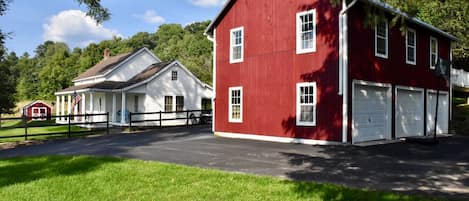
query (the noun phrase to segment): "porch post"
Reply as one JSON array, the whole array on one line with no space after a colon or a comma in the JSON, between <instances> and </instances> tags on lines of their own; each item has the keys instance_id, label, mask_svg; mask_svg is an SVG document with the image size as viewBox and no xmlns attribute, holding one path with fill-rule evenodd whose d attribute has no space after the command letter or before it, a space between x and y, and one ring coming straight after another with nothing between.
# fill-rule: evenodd
<instances>
[{"instance_id":1,"label":"porch post","mask_svg":"<svg viewBox=\"0 0 469 201\"><path fill-rule=\"evenodd\" d=\"M82 107L81 107L82 109L81 114L84 115L86 114L86 93L83 93L82 96L82 101L81 99L82 103ZM86 117L84 116L82 116L82 122L85 123L86 121Z\"/></svg>"},{"instance_id":2,"label":"porch post","mask_svg":"<svg viewBox=\"0 0 469 201\"><path fill-rule=\"evenodd\" d=\"M63 94L61 97L61 116L64 116L65 114L65 97ZM60 117L60 120L63 121L64 119L64 117Z\"/></svg>"},{"instance_id":3,"label":"porch post","mask_svg":"<svg viewBox=\"0 0 469 201\"><path fill-rule=\"evenodd\" d=\"M68 108L67 112L69 112L66 114L71 114L72 110L71 105L71 97L69 94L67 97L67 110Z\"/></svg>"},{"instance_id":4,"label":"porch post","mask_svg":"<svg viewBox=\"0 0 469 201\"><path fill-rule=\"evenodd\" d=\"M113 93L112 106L112 117L111 119L114 124L116 121L116 95L117 94Z\"/></svg>"},{"instance_id":5,"label":"porch post","mask_svg":"<svg viewBox=\"0 0 469 201\"><path fill-rule=\"evenodd\" d=\"M93 92L90 92L90 106L89 104L90 110L90 114L94 114L94 101ZM93 122L93 116L90 116L90 122Z\"/></svg>"},{"instance_id":6,"label":"porch post","mask_svg":"<svg viewBox=\"0 0 469 201\"><path fill-rule=\"evenodd\" d=\"M122 92L122 98L121 113L121 124L124 125L125 123L125 117L126 101L126 93L124 92Z\"/></svg>"},{"instance_id":7,"label":"porch post","mask_svg":"<svg viewBox=\"0 0 469 201\"><path fill-rule=\"evenodd\" d=\"M56 96L56 116L60 116L60 96ZM60 119L60 118L56 117L56 122L61 120Z\"/></svg>"}]
</instances>

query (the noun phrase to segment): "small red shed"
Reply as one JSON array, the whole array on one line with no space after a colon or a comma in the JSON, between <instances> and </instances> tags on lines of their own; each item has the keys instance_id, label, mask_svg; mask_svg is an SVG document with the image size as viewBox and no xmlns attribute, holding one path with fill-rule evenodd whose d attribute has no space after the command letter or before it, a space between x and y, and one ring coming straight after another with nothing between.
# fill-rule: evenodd
<instances>
[{"instance_id":1,"label":"small red shed","mask_svg":"<svg viewBox=\"0 0 469 201\"><path fill-rule=\"evenodd\" d=\"M26 116L29 120L40 121L47 120L51 120L52 108L51 106L42 101L35 101L31 103L26 105L22 108L22 114Z\"/></svg>"}]
</instances>

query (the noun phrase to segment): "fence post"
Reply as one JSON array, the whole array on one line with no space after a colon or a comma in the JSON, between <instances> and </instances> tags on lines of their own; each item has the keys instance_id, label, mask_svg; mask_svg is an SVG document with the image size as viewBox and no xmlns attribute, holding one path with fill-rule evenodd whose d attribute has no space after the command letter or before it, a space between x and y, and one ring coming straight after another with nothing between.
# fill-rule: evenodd
<instances>
[{"instance_id":1,"label":"fence post","mask_svg":"<svg viewBox=\"0 0 469 201\"><path fill-rule=\"evenodd\" d=\"M129 132L132 132L132 112L129 112Z\"/></svg>"},{"instance_id":2,"label":"fence post","mask_svg":"<svg viewBox=\"0 0 469 201\"><path fill-rule=\"evenodd\" d=\"M28 127L27 122L26 115L23 114L22 118L23 117L22 121L23 119L23 123L25 131L25 142L28 138Z\"/></svg>"},{"instance_id":3,"label":"fence post","mask_svg":"<svg viewBox=\"0 0 469 201\"><path fill-rule=\"evenodd\" d=\"M68 138L71 138L71 114L68 114Z\"/></svg>"},{"instance_id":4,"label":"fence post","mask_svg":"<svg viewBox=\"0 0 469 201\"><path fill-rule=\"evenodd\" d=\"M189 111L186 111L186 127L189 127Z\"/></svg>"},{"instance_id":5,"label":"fence post","mask_svg":"<svg viewBox=\"0 0 469 201\"><path fill-rule=\"evenodd\" d=\"M161 129L162 125L162 111L159 111L159 126Z\"/></svg>"},{"instance_id":6,"label":"fence post","mask_svg":"<svg viewBox=\"0 0 469 201\"><path fill-rule=\"evenodd\" d=\"M107 112L106 115L106 134L109 135L109 112Z\"/></svg>"}]
</instances>

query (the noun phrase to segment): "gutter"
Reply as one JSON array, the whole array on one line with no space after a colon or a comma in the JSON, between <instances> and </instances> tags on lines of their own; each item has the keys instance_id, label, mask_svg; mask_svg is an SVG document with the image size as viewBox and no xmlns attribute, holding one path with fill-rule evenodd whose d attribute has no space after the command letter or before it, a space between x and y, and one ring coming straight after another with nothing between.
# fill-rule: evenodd
<instances>
[{"instance_id":1,"label":"gutter","mask_svg":"<svg viewBox=\"0 0 469 201\"><path fill-rule=\"evenodd\" d=\"M213 87L212 94L212 132L216 133L215 132L215 123L216 119L215 117L216 113L215 110L216 90L216 77L217 73L216 64L217 51L216 42L216 28L214 28L212 34L206 34L209 32L204 33L204 35L206 35L208 40L212 42L213 46L213 56L212 54L213 60L213 66L212 73L213 71L212 82ZM228 5L229 2L228 1L226 5Z\"/></svg>"},{"instance_id":2,"label":"gutter","mask_svg":"<svg viewBox=\"0 0 469 201\"><path fill-rule=\"evenodd\" d=\"M351 8L356 4L358 0L355 0L348 5L347 4L346 0L342 0L342 9L339 14L339 95L342 95L343 100L342 105L342 120L343 118L342 127L342 143L347 143L348 125L348 30L347 11Z\"/></svg>"}]
</instances>

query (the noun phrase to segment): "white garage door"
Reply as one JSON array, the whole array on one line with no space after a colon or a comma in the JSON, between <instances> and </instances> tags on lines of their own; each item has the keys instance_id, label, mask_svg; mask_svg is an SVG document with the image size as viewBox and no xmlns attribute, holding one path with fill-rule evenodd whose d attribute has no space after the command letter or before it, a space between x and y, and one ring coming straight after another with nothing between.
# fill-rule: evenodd
<instances>
[{"instance_id":1,"label":"white garage door","mask_svg":"<svg viewBox=\"0 0 469 201\"><path fill-rule=\"evenodd\" d=\"M443 134L448 133L448 120L449 116L448 97L448 93L446 92L440 92L439 99L438 116L437 133L439 134ZM428 91L427 94L427 113L426 117L427 125L427 134L432 134L434 133L436 104L436 91Z\"/></svg>"},{"instance_id":2,"label":"white garage door","mask_svg":"<svg viewBox=\"0 0 469 201\"><path fill-rule=\"evenodd\" d=\"M390 86L380 84L370 83L354 83L352 114L353 112L353 124L352 139L353 143L368 141L387 139L391 139L391 91Z\"/></svg>"},{"instance_id":3,"label":"white garage door","mask_svg":"<svg viewBox=\"0 0 469 201\"><path fill-rule=\"evenodd\" d=\"M396 98L395 113L396 117L395 122L395 127L396 137L399 138L414 136L424 136L424 93L423 89L416 89L400 87L396 87Z\"/></svg>"}]
</instances>

